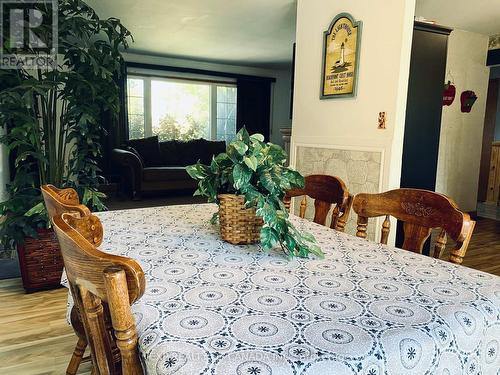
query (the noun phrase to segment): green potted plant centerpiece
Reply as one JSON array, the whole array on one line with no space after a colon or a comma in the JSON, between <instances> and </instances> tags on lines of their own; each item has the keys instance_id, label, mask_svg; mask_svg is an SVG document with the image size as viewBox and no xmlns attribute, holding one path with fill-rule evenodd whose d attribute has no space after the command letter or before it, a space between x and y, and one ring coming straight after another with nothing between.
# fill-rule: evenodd
<instances>
[{"instance_id":1,"label":"green potted plant centerpiece","mask_svg":"<svg viewBox=\"0 0 500 375\"><path fill-rule=\"evenodd\" d=\"M103 113L118 116L120 92L117 80L122 70L123 62L121 50L127 47L130 32L115 18L101 20L92 8L81 0L58 0L57 15L58 19L57 60L55 66L18 67L10 69L0 69L0 122L4 131L0 140L7 148L11 162L11 180L7 187L8 198L0 204L0 241L4 251L18 250L24 286L27 290L45 288L58 285L63 266L57 241L49 225L40 189L42 184L52 184L60 188L71 187L77 190L82 202L94 210L105 209L102 199L104 195L98 191L99 184L103 181L98 164L104 132L102 125ZM52 8L41 2L33 5L43 15L43 19L51 19ZM37 31L40 38L50 40L48 28L40 27ZM7 38L2 45L4 54L15 54ZM34 50L31 54L43 56L46 52Z\"/></svg>"},{"instance_id":2,"label":"green potted plant centerpiece","mask_svg":"<svg viewBox=\"0 0 500 375\"><path fill-rule=\"evenodd\" d=\"M213 225L219 218L221 236L225 241L235 244L251 243L260 241L265 250L270 250L277 244L289 258L297 257L307 257L311 254L322 257L322 253L311 234L300 231L290 222L288 212L283 202L286 190L304 187L304 178L297 172L285 166L287 157L286 152L278 145L264 142L264 136L260 134L249 135L244 127L238 133L235 141L228 144L226 152L213 157L210 166L199 163L187 167L187 171L191 177L198 181L198 188L195 194L207 197L209 202L216 202L219 206L219 210L212 219Z\"/></svg>"}]
</instances>

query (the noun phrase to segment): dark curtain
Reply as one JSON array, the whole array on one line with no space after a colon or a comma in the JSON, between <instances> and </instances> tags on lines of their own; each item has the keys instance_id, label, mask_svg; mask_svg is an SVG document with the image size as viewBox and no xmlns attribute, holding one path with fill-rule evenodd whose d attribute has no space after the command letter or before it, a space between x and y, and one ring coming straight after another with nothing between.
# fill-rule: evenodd
<instances>
[{"instance_id":1,"label":"dark curtain","mask_svg":"<svg viewBox=\"0 0 500 375\"><path fill-rule=\"evenodd\" d=\"M119 93L120 109L118 116L114 116L109 111L103 112L102 117L103 134L102 141L102 154L103 156L99 163L103 174L107 179L113 180L115 176L112 175L117 172L116 171L111 162L111 150L118 147L128 139L127 98L127 72L125 63L123 63L121 69L121 73L119 77L117 76L116 81L119 88Z\"/></svg>"},{"instance_id":2,"label":"dark curtain","mask_svg":"<svg viewBox=\"0 0 500 375\"><path fill-rule=\"evenodd\" d=\"M258 80L254 79L240 78L237 81L237 128L239 131L244 125L250 134L257 133L262 133L268 142L270 134L271 92L271 81L262 79Z\"/></svg>"}]
</instances>

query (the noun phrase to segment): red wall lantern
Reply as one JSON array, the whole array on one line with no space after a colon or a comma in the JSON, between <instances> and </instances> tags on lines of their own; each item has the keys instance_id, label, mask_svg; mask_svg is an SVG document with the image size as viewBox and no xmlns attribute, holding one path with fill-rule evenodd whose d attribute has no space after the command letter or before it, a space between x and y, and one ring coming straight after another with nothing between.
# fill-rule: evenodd
<instances>
[{"instance_id":1,"label":"red wall lantern","mask_svg":"<svg viewBox=\"0 0 500 375\"><path fill-rule=\"evenodd\" d=\"M469 91L466 91L462 92L460 99L461 99L461 112L466 113L472 112L471 111L472 107L478 97L476 95L473 91L467 90Z\"/></svg>"},{"instance_id":2,"label":"red wall lantern","mask_svg":"<svg viewBox=\"0 0 500 375\"><path fill-rule=\"evenodd\" d=\"M456 87L449 81L444 85L443 100L443 105L446 106L450 106L454 101L456 94Z\"/></svg>"}]
</instances>

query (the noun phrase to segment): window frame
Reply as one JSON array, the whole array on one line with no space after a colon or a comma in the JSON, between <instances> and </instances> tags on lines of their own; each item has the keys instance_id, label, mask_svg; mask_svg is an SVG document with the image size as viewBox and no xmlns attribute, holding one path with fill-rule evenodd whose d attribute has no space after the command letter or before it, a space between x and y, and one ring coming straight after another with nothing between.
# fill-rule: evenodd
<instances>
[{"instance_id":1,"label":"window frame","mask_svg":"<svg viewBox=\"0 0 500 375\"><path fill-rule=\"evenodd\" d=\"M129 71L127 74L127 86L129 79L138 79L143 80L143 90L144 126L144 138L153 136L152 112L151 81L161 81L194 84L209 86L209 98L210 102L209 107L210 111L209 116L209 139L217 142L217 87L232 87L237 88L236 80L231 79L223 80L217 80L204 77L178 76L154 74L138 71ZM129 128L127 134L128 139L130 135ZM236 90L236 104L238 94ZM129 95L127 92L127 102L129 99ZM128 116L128 108L127 110L127 118Z\"/></svg>"}]
</instances>

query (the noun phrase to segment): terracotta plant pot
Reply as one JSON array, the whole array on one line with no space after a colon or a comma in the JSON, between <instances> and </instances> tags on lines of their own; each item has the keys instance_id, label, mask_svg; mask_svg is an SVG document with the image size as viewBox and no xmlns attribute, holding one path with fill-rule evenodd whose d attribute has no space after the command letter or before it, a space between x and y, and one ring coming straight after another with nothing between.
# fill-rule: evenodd
<instances>
[{"instance_id":1,"label":"terracotta plant pot","mask_svg":"<svg viewBox=\"0 0 500 375\"><path fill-rule=\"evenodd\" d=\"M61 286L60 282L64 265L58 242L55 234L52 229L37 229L39 239L27 238L24 244L17 247L20 267L24 289L28 292L57 288Z\"/></svg>"}]
</instances>

